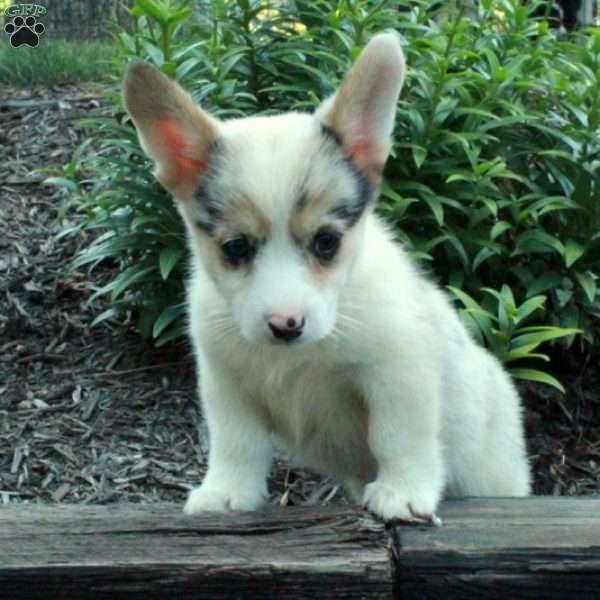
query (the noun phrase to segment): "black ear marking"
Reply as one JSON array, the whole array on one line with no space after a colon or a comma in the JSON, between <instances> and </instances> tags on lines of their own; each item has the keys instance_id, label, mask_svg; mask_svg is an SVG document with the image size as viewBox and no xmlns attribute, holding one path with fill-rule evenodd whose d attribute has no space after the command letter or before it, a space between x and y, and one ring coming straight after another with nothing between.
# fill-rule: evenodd
<instances>
[{"instance_id":1,"label":"black ear marking","mask_svg":"<svg viewBox=\"0 0 600 600\"><path fill-rule=\"evenodd\" d=\"M321 132L323 136L332 141L339 147L342 148L343 142L341 135L329 126L322 123L320 123L321 128Z\"/></svg>"}]
</instances>

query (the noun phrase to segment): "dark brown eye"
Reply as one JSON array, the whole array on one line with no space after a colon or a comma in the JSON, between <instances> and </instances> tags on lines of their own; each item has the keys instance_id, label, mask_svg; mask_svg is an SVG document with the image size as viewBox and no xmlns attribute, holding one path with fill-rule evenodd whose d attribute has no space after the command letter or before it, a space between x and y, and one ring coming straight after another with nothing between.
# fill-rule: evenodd
<instances>
[{"instance_id":1,"label":"dark brown eye","mask_svg":"<svg viewBox=\"0 0 600 600\"><path fill-rule=\"evenodd\" d=\"M237 266L243 263L249 263L254 257L256 253L256 245L250 241L247 236L241 235L222 244L221 249L225 257L230 264Z\"/></svg>"},{"instance_id":2,"label":"dark brown eye","mask_svg":"<svg viewBox=\"0 0 600 600\"><path fill-rule=\"evenodd\" d=\"M328 262L332 260L338 252L341 240L341 235L337 232L326 228L322 228L316 233L311 242L310 247L311 253L318 259L323 262Z\"/></svg>"}]
</instances>

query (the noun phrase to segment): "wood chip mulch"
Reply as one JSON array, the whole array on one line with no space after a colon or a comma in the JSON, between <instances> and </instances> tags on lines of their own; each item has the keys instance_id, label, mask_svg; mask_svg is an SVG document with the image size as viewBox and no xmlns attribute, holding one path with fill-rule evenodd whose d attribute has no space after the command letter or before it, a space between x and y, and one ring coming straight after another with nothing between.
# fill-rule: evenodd
<instances>
[{"instance_id":1,"label":"wood chip mulch","mask_svg":"<svg viewBox=\"0 0 600 600\"><path fill-rule=\"evenodd\" d=\"M159 352L141 339L131 323L106 322L92 329L89 323L106 307L87 302L98 283L96 274L67 269L82 242L71 238L55 239L61 228L55 218L64 198L61 191L42 185L45 175L34 170L67 163L75 146L86 138L76 119L101 114L108 105L98 90L74 86L28 89L0 88L0 503L44 502L81 503L184 501L187 491L200 480L205 467L206 433L202 426L198 435L194 369L187 344ZM527 401L527 421L537 494L600 494L600 377L590 364L561 378L568 383L568 394L564 397L542 386L526 385L522 388ZM348 501L336 484L304 471L288 468L283 460L277 460L270 481L272 503L310 504Z\"/></svg>"}]
</instances>

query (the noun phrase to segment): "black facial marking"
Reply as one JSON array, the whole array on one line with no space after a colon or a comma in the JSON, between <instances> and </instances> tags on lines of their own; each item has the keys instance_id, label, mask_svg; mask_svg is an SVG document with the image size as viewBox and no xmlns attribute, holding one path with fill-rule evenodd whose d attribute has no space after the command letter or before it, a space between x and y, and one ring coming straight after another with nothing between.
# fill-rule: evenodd
<instances>
[{"instance_id":1,"label":"black facial marking","mask_svg":"<svg viewBox=\"0 0 600 600\"><path fill-rule=\"evenodd\" d=\"M360 218L368 204L374 197L374 190L372 185L366 177L359 170L350 157L343 152L343 142L341 137L335 130L328 126L321 123L321 131L325 138L332 141L335 144L337 151L341 153L345 164L355 180L358 190L358 198L341 202L330 211L330 215L343 221L348 228L354 226Z\"/></svg>"},{"instance_id":2,"label":"black facial marking","mask_svg":"<svg viewBox=\"0 0 600 600\"><path fill-rule=\"evenodd\" d=\"M207 154L209 167L207 171L203 176L200 185L193 195L193 199L206 214L205 218L198 218L195 223L199 228L209 235L213 234L217 224L223 219L222 203L210 193L211 183L216 177L219 171L224 151L224 146L221 140L217 139L212 142Z\"/></svg>"},{"instance_id":3,"label":"black facial marking","mask_svg":"<svg viewBox=\"0 0 600 600\"><path fill-rule=\"evenodd\" d=\"M354 179L358 189L358 197L341 202L330 211L331 215L342 220L349 229L356 224L362 215L365 209L374 197L374 192L373 187L367 179L356 167L349 158L345 160L346 164Z\"/></svg>"},{"instance_id":4,"label":"black facial marking","mask_svg":"<svg viewBox=\"0 0 600 600\"><path fill-rule=\"evenodd\" d=\"M206 215L202 218L197 219L196 224L207 233L211 234L214 230L219 221L221 221L223 216L221 204L216 199L211 196L209 192L206 178L203 178L201 185L196 191L193 196L194 200Z\"/></svg>"},{"instance_id":5,"label":"black facial marking","mask_svg":"<svg viewBox=\"0 0 600 600\"><path fill-rule=\"evenodd\" d=\"M344 222L344 223L348 229L352 227L357 223L364 211L368 203L368 198L361 197L358 201L351 201L339 204L329 212L331 216Z\"/></svg>"},{"instance_id":6,"label":"black facial marking","mask_svg":"<svg viewBox=\"0 0 600 600\"><path fill-rule=\"evenodd\" d=\"M207 235L211 236L213 235L215 230L215 226L213 223L199 219L195 221L195 225L200 229L206 233Z\"/></svg>"},{"instance_id":7,"label":"black facial marking","mask_svg":"<svg viewBox=\"0 0 600 600\"><path fill-rule=\"evenodd\" d=\"M302 193L302 194L298 199L296 203L295 210L299 212L303 210L306 206L308 199L307 195L306 193Z\"/></svg>"}]
</instances>

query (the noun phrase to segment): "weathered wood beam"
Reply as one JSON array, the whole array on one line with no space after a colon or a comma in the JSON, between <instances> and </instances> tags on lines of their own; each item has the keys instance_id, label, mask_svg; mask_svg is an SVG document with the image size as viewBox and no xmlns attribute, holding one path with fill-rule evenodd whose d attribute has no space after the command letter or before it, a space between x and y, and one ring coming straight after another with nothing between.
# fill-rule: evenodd
<instances>
[{"instance_id":1,"label":"weathered wood beam","mask_svg":"<svg viewBox=\"0 0 600 600\"><path fill-rule=\"evenodd\" d=\"M104 506L47 506L35 505L0 508L0 598L8 600L57 599L148 599L295 598L365 598L391 598L392 576L384 526L365 514L349 508L274 508L255 513L185 517L177 505L119 505Z\"/></svg>"},{"instance_id":2,"label":"weathered wood beam","mask_svg":"<svg viewBox=\"0 0 600 600\"><path fill-rule=\"evenodd\" d=\"M440 511L443 527L385 527L366 513L349 507L271 508L255 513L185 517L175 505L48 506L40 505L7 506L0 509L0 599L28 599L179 598L445 598L600 598L600 498L559 498L537 497L524 499L471 499L444 503Z\"/></svg>"},{"instance_id":3,"label":"weathered wood beam","mask_svg":"<svg viewBox=\"0 0 600 600\"><path fill-rule=\"evenodd\" d=\"M403 528L396 532L396 588L401 599L426 598L450 600L456 598L511 599L515 598L548 599L600 599L600 497L533 497L520 499L477 498L445 502L440 512L445 526L439 528Z\"/></svg>"}]
</instances>

